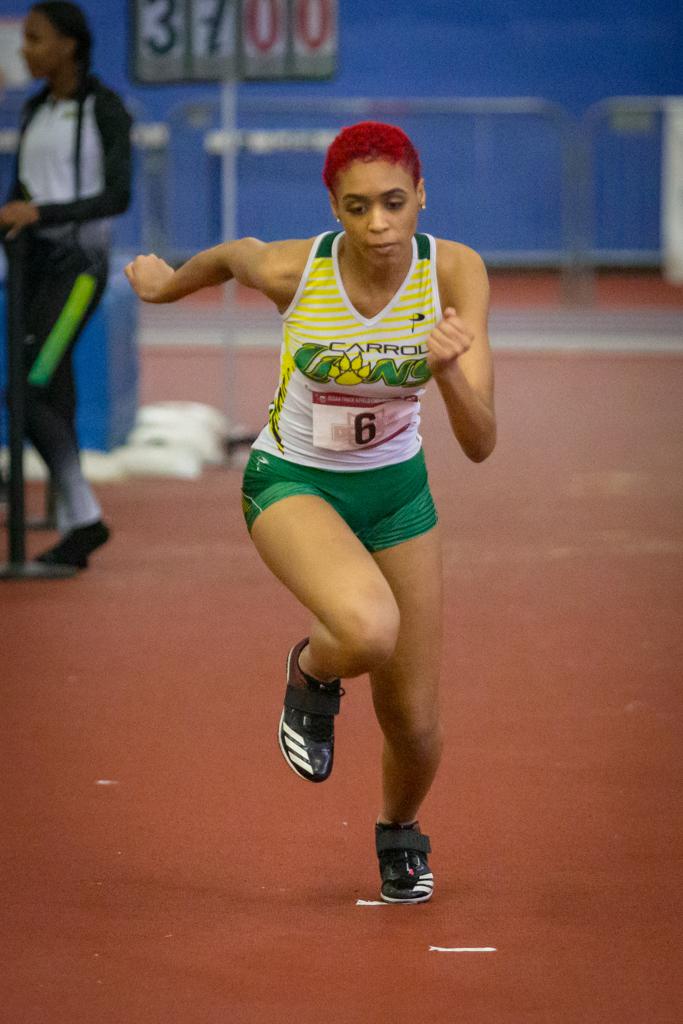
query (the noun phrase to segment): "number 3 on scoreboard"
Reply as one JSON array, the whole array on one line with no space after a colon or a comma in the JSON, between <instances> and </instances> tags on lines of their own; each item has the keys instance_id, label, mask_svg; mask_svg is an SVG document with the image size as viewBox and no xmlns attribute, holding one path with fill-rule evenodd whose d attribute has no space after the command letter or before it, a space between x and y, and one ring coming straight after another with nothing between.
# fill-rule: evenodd
<instances>
[{"instance_id":1,"label":"number 3 on scoreboard","mask_svg":"<svg viewBox=\"0 0 683 1024\"><path fill-rule=\"evenodd\" d=\"M177 0L144 0L141 16L141 42L144 49L159 57L166 56L183 46L184 24L183 10Z\"/></svg>"}]
</instances>

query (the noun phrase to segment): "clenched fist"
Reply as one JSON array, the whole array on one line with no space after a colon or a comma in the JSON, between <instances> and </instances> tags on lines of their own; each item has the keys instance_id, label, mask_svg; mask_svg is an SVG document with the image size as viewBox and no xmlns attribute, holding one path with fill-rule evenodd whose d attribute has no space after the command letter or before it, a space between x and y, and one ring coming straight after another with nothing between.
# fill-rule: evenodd
<instances>
[{"instance_id":1,"label":"clenched fist","mask_svg":"<svg viewBox=\"0 0 683 1024\"><path fill-rule=\"evenodd\" d=\"M125 275L136 293L142 300L153 303L165 302L164 290L174 273L173 268L162 259L153 254L139 255L124 268Z\"/></svg>"},{"instance_id":2,"label":"clenched fist","mask_svg":"<svg viewBox=\"0 0 683 1024\"><path fill-rule=\"evenodd\" d=\"M469 350L474 340L474 336L457 315L455 309L448 306L443 312L443 318L434 328L427 339L428 350L427 361L430 370L433 376L437 376L442 373L462 355Z\"/></svg>"}]
</instances>

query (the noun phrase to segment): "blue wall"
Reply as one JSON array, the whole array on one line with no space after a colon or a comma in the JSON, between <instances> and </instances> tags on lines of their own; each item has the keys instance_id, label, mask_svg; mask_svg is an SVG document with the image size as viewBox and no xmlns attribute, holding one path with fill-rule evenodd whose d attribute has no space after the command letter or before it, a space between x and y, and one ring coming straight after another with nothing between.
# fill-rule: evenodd
<instances>
[{"instance_id":1,"label":"blue wall","mask_svg":"<svg viewBox=\"0 0 683 1024\"><path fill-rule=\"evenodd\" d=\"M683 94L683 3L679 0L576 0L572 3L556 0L378 0L340 0L339 69L334 79L326 82L248 83L238 87L242 98L317 96L536 96L554 102L576 117L604 96ZM431 199L424 229L462 239L485 252L544 251L551 262L567 241L567 213L562 209L561 144L556 125L533 118L518 121L418 119L398 116L390 118L409 130L421 147ZM652 253L659 248L659 120L642 131L598 140L595 195L596 211L594 246L606 250L621 248ZM318 180L321 155L262 157L240 156L238 233L270 238L314 233L328 225L329 214L323 189L310 193L310 184ZM168 212L172 244L180 254L220 240L219 160L202 152L203 131L218 124L214 109L197 131L184 123L170 151ZM95 33L95 70L126 98L139 119L166 120L181 103L218 100L218 85L143 86L129 76L130 31L127 0L82 0ZM118 224L119 245L138 247L141 199L138 195L132 212ZM355 119L316 116L288 122L295 126L335 126ZM23 15L30 5L17 0L0 0L0 15ZM302 185L309 188L306 203L291 203Z\"/></svg>"},{"instance_id":2,"label":"blue wall","mask_svg":"<svg viewBox=\"0 0 683 1024\"><path fill-rule=\"evenodd\" d=\"M601 97L618 94L673 94L683 92L683 4L678 0L561 0L385 0L369 4L366 0L340 0L339 72L333 81L311 85L289 84L276 87L278 94L388 95L542 96L578 112ZM168 108L188 97L210 96L216 89L204 85L154 87L133 85L128 74L129 25L127 0L82 0L96 37L95 63L102 76L123 93L141 100L152 118L163 118ZM0 16L22 16L31 5L19 0L0 0ZM272 86L253 83L242 87L252 93L272 91Z\"/></svg>"}]
</instances>

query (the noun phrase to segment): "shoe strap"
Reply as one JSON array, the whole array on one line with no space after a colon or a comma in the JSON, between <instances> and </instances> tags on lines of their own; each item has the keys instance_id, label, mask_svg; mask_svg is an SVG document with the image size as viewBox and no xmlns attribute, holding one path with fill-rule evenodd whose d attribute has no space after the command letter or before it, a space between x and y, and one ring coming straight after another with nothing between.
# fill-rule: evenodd
<instances>
[{"instance_id":1,"label":"shoe strap","mask_svg":"<svg viewBox=\"0 0 683 1024\"><path fill-rule=\"evenodd\" d=\"M285 706L305 713L330 716L337 715L340 709L340 689L324 689L316 690L288 685L286 691L284 702Z\"/></svg>"},{"instance_id":2,"label":"shoe strap","mask_svg":"<svg viewBox=\"0 0 683 1024\"><path fill-rule=\"evenodd\" d=\"M378 829L376 833L376 849L378 854L388 850L405 850L427 854L431 852L429 836L422 834L411 829L388 829Z\"/></svg>"}]
</instances>

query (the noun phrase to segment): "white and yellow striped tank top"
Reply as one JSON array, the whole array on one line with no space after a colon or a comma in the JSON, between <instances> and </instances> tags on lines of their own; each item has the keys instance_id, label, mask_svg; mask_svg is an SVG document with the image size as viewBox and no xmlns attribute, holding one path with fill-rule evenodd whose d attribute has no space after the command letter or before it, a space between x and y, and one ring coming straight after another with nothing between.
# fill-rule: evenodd
<instances>
[{"instance_id":1,"label":"white and yellow striped tank top","mask_svg":"<svg viewBox=\"0 0 683 1024\"><path fill-rule=\"evenodd\" d=\"M303 465L341 471L371 469L400 462L413 456L420 450L420 398L430 374L427 364L427 336L442 317L436 275L436 243L432 236L418 233L412 240L413 254L407 277L387 306L371 319L364 318L352 305L342 283L337 252L343 232L331 232L319 235L314 242L300 284L289 308L284 312L279 384L269 411L269 420L252 447Z\"/></svg>"}]
</instances>

